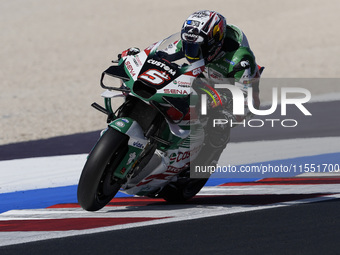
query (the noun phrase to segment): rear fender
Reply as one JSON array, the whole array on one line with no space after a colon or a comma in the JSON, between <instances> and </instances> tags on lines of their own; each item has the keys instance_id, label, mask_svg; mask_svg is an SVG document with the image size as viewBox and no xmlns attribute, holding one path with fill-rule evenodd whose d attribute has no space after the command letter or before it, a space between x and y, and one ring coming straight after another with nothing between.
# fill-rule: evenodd
<instances>
[{"instance_id":1,"label":"rear fender","mask_svg":"<svg viewBox=\"0 0 340 255\"><path fill-rule=\"evenodd\" d=\"M116 130L129 136L128 145L128 151L118 167L114 173L115 176L121 179L124 179L134 165L147 144L149 140L145 138L144 133L141 127L136 121L132 119L127 117L118 118L109 124L109 127L116 129Z\"/></svg>"}]
</instances>

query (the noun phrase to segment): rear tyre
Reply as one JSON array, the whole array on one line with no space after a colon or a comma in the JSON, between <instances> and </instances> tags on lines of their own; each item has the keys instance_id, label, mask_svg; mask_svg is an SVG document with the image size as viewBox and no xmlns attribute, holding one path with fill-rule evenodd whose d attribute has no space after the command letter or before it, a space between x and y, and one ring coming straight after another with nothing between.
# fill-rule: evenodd
<instances>
[{"instance_id":1,"label":"rear tyre","mask_svg":"<svg viewBox=\"0 0 340 255\"><path fill-rule=\"evenodd\" d=\"M181 203L186 201L192 198L193 197L201 190L208 180L208 178L206 179L190 179L185 182L185 183L181 184L177 183L169 184L162 190L161 197L168 202L173 203Z\"/></svg>"},{"instance_id":2,"label":"rear tyre","mask_svg":"<svg viewBox=\"0 0 340 255\"><path fill-rule=\"evenodd\" d=\"M82 208L88 211L96 211L104 207L116 194L119 190L122 184L122 181L114 178L113 174L116 169L128 150L128 136L114 129L109 127L99 140L91 152L84 167L79 181L77 193L78 201Z\"/></svg>"},{"instance_id":3,"label":"rear tyre","mask_svg":"<svg viewBox=\"0 0 340 255\"><path fill-rule=\"evenodd\" d=\"M164 198L167 201L173 203L180 203L190 199L193 197L201 190L208 180L211 174L210 172L200 174L200 178L190 178L190 169L183 172L177 182L168 184L160 193L160 196ZM215 148L210 145L205 145L202 149L197 157L191 164L194 166L211 166L215 165L219 158L222 152L227 143L219 148Z\"/></svg>"}]
</instances>

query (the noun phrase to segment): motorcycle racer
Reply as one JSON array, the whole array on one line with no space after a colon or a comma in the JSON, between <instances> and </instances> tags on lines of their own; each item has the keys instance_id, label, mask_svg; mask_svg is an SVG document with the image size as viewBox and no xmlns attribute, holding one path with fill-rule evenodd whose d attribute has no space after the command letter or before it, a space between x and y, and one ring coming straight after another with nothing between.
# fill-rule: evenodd
<instances>
[{"instance_id":1,"label":"motorcycle racer","mask_svg":"<svg viewBox=\"0 0 340 255\"><path fill-rule=\"evenodd\" d=\"M248 88L252 87L253 93L253 104L256 109L260 107L259 90L259 83L260 71L258 65L256 64L255 57L249 46L247 38L243 31L236 26L231 24L227 24L225 17L215 11L203 10L192 13L185 21L181 30L181 41L177 42L175 47L171 47L167 54L169 54L169 58L177 58L181 55L185 57L189 62L192 62L204 59L205 63L205 69L196 83L193 84L194 89L199 93L208 93L208 114L210 120L215 118L232 119L238 123L247 117L251 117L249 111L243 116L234 116L230 113L232 112L230 100L228 102L228 90L218 89L214 89L215 84L222 83L231 83L238 87L247 95ZM205 148L200 155L212 155L210 161L217 161L219 157L229 140L230 130L230 126L223 125L211 127L208 120L207 130L208 134ZM174 48L176 52L169 52Z\"/></svg>"},{"instance_id":2,"label":"motorcycle racer","mask_svg":"<svg viewBox=\"0 0 340 255\"><path fill-rule=\"evenodd\" d=\"M204 59L205 63L205 69L199 77L202 78L192 86L199 93L208 93L208 105L210 109L218 108L208 114L216 115L218 110L228 118L233 118L238 122L242 121L245 117L252 117L249 112L244 116L230 116L230 103L227 102L227 97L228 91L224 90L215 90L214 85L220 83L230 83L230 81L247 95L248 88L252 87L253 103L255 108L258 109L260 105L259 92L259 84L260 70L256 63L254 54L251 50L246 36L241 29L236 26L231 24L227 24L226 18L217 12L205 10L195 12L188 17L183 24L181 31L181 40L170 46L166 49L161 57L166 59L172 62L184 57L190 62L193 62ZM220 141L215 141L214 147L224 147L229 139L229 131L224 131L218 135ZM131 48L121 54L127 55L133 55L139 52L139 48ZM214 128L217 133L218 128Z\"/></svg>"},{"instance_id":3,"label":"motorcycle racer","mask_svg":"<svg viewBox=\"0 0 340 255\"><path fill-rule=\"evenodd\" d=\"M159 57L171 62L184 58L190 63L203 60L205 66L204 70L192 84L193 90L198 94L207 94L208 104L208 113L205 117L201 115L202 122L206 122L205 131L206 134L204 144L195 161L191 163L192 165L209 166L216 164L222 152L226 147L230 139L230 128L236 125L212 125L212 119L227 119L237 123L252 116L248 110L244 116L236 116L232 114L232 103L231 92L227 89L215 89L215 84L233 84L243 91L243 93L247 98L248 89L252 88L253 105L257 110L260 106L259 91L259 80L262 69L256 64L255 57L250 47L246 36L241 29L236 26L231 24L227 24L226 18L217 12L208 10L196 11L188 17L183 24L181 31L181 39L170 45L164 50L157 53ZM188 176L188 171L183 171L182 175L183 179L174 184L170 183L163 191L164 196L169 201L177 201L184 197L181 186L185 187L189 186L187 182L192 182L198 192L209 178L210 174L201 174L196 177ZM140 50L134 47L123 52L119 57L138 54ZM245 100L245 109L247 109L247 100ZM176 194L175 190L179 190Z\"/></svg>"}]
</instances>

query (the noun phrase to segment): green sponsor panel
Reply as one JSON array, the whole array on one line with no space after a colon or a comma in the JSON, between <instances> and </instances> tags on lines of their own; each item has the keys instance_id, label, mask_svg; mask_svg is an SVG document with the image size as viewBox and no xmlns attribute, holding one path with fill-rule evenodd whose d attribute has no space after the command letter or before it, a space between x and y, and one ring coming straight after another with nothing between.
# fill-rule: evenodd
<instances>
[{"instance_id":1,"label":"green sponsor panel","mask_svg":"<svg viewBox=\"0 0 340 255\"><path fill-rule=\"evenodd\" d=\"M130 118L126 117L122 118L119 118L110 123L109 126L123 133L127 133L127 132L130 128L134 121Z\"/></svg>"},{"instance_id":2,"label":"green sponsor panel","mask_svg":"<svg viewBox=\"0 0 340 255\"><path fill-rule=\"evenodd\" d=\"M125 156L119 165L116 169L113 175L121 179L124 179L136 162L138 158L142 151L143 150L132 146L129 146L129 149Z\"/></svg>"},{"instance_id":3,"label":"green sponsor panel","mask_svg":"<svg viewBox=\"0 0 340 255\"><path fill-rule=\"evenodd\" d=\"M121 179L124 179L131 169L141 153L143 149L139 148L129 145L128 147L128 151L119 165L116 169L114 173L115 176ZM133 119L126 117L122 117L124 118L119 118L110 123L109 126L121 132L126 134L128 132L132 125L135 121Z\"/></svg>"}]
</instances>

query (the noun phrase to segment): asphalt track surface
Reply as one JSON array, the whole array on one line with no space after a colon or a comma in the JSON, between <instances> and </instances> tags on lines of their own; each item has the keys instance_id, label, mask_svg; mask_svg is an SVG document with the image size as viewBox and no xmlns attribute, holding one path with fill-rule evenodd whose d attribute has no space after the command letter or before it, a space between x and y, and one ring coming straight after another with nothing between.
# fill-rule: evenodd
<instances>
[{"instance_id":1,"label":"asphalt track surface","mask_svg":"<svg viewBox=\"0 0 340 255\"><path fill-rule=\"evenodd\" d=\"M172 223L107 232L102 233L42 241L12 246L0 247L0 254L7 254L197 254L319 254L339 254L339 248L340 222L339 217L340 203L339 199L326 202L306 204L281 208L229 215L227 216L213 217L176 223Z\"/></svg>"},{"instance_id":2,"label":"asphalt track surface","mask_svg":"<svg viewBox=\"0 0 340 255\"><path fill-rule=\"evenodd\" d=\"M319 202L299 204L262 210L251 211L191 220L117 230L105 232L61 238L0 247L0 254L113 254L117 253L126 254L340 254L340 221L338 214L340 207L340 199L334 199ZM301 122L298 127L290 129L265 127L257 129L246 130L242 127L233 130L233 141L249 141L287 139L288 138L340 136L340 122L335 109L340 109L340 101L335 102L306 104L307 109L313 113L313 117L305 117L298 111L294 111L288 118L294 118ZM89 150L98 136L98 132L87 133L26 143L0 146L1 160L49 155L59 155L83 153ZM243 204L252 204L254 196L244 196L236 198L227 197L195 199L192 203L177 206L204 207L212 203L217 205L222 204L234 205ZM288 201L277 195L256 196L256 203L265 204L280 203L281 199ZM305 197L295 197L300 199Z\"/></svg>"}]
</instances>

